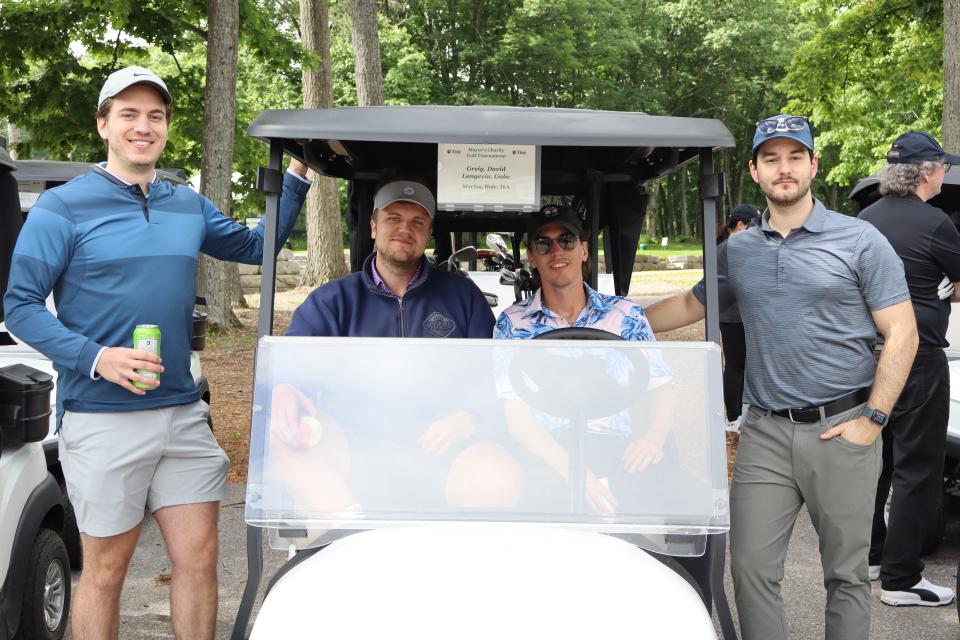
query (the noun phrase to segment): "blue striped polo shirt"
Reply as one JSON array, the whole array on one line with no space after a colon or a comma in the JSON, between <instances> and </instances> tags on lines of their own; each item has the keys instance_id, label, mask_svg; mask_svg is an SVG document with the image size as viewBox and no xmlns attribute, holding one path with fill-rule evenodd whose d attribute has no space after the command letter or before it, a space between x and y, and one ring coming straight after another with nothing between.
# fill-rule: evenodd
<instances>
[{"instance_id":1,"label":"blue striped polo shirt","mask_svg":"<svg viewBox=\"0 0 960 640\"><path fill-rule=\"evenodd\" d=\"M744 325L747 349L744 402L771 410L823 405L873 383L875 372L874 344L878 333L871 313L910 299L902 263L885 237L872 225L827 209L816 199L807 221L784 238L769 225L769 212L765 212L761 226L752 227L731 237L718 253L719 295L721 309L735 301L739 306ZM694 294L701 303L705 301L704 281L694 287Z\"/></svg>"}]
</instances>

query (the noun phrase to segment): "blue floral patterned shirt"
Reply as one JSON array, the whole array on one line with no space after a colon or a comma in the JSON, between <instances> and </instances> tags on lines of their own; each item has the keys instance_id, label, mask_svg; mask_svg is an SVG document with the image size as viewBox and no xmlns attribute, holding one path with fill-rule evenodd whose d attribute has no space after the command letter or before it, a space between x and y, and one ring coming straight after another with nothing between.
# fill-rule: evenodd
<instances>
[{"instance_id":1,"label":"blue floral patterned shirt","mask_svg":"<svg viewBox=\"0 0 960 640\"><path fill-rule=\"evenodd\" d=\"M538 289L532 297L513 305L500 314L494 333L495 339L529 339L551 330L567 327L586 327L605 330L620 336L626 340L655 340L655 336L643 310L639 305L623 297L600 294L585 284L584 287L587 294L587 304L573 325L543 305L541 295L542 289Z\"/></svg>"},{"instance_id":2,"label":"blue floral patterned shirt","mask_svg":"<svg viewBox=\"0 0 960 640\"><path fill-rule=\"evenodd\" d=\"M540 288L531 298L514 304L500 314L494 332L494 339L530 339L548 331L568 327L586 327L604 330L630 340L656 341L655 335L641 306L623 297L601 294L584 284L588 302L573 325L543 305ZM590 432L629 437L633 432L629 414L625 411L618 414L588 421L587 428ZM671 373L658 350L646 353L650 367L649 389L655 389L669 382ZM623 354L611 349L607 361L607 369L615 379L626 385L633 373L633 365L627 361ZM505 360L496 362L498 396L504 399L516 399L507 374L510 362ZM534 410L537 418L548 431L557 431L569 426L568 421ZM575 349L565 353L571 357L580 356Z\"/></svg>"}]
</instances>

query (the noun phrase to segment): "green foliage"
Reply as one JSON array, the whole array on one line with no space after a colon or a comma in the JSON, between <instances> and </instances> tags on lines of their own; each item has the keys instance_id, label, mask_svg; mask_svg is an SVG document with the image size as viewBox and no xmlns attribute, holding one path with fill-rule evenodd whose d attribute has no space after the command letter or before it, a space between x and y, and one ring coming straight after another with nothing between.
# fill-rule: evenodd
<instances>
[{"instance_id":1,"label":"green foliage","mask_svg":"<svg viewBox=\"0 0 960 640\"><path fill-rule=\"evenodd\" d=\"M754 122L785 109L813 117L822 167L813 189L830 207L843 208L846 187L878 166L892 137L911 127L939 134L942 99L942 3L938 0L857 0L844 4L822 0L718 0L384 0L379 18L382 65L387 104L490 104L622 110L720 119L732 130L737 148L718 154L718 170L725 172L728 194L722 212L742 201L764 203L747 172ZM200 168L204 86L206 1L202 0L26 0L0 3L0 119L16 123L25 134L18 148L21 157L46 157L92 161L104 156L93 122L93 106L103 78L115 68L136 62L152 68L166 79L176 100L168 148L161 163L195 172ZM243 135L246 127L263 109L294 108L301 104L301 67L316 63L299 44L298 0L240 0L241 26L238 70L235 212L241 218L262 208L262 196L252 189L256 167L266 163L266 146ZM695 167L662 182L657 190L657 233L675 238L685 231L699 232ZM345 0L333 0L330 13L334 103L340 106L355 105L354 62Z\"/></svg>"},{"instance_id":2,"label":"green foliage","mask_svg":"<svg viewBox=\"0 0 960 640\"><path fill-rule=\"evenodd\" d=\"M431 72L424 53L415 47L408 32L401 27L389 21L381 14L378 19L381 56L381 68L384 78L384 91L386 105L431 104L430 77ZM334 104L338 106L353 106L357 104L353 53L349 19L345 11L336 12L331 29L331 53L333 77L333 92Z\"/></svg>"},{"instance_id":3,"label":"green foliage","mask_svg":"<svg viewBox=\"0 0 960 640\"><path fill-rule=\"evenodd\" d=\"M197 174L201 163L206 55L205 35L206 1L161 0L108 2L99 0L31 0L17 3L0 3L0 58L6 61L0 69L0 82L11 90L0 92L0 118L20 126L26 134L16 150L21 158L40 157L95 162L105 158L102 143L97 135L94 117L99 91L105 77L114 70L134 63L149 67L164 78L174 99L168 143L160 165L182 168L189 174ZM245 136L245 128L262 109L295 107L300 105L300 73L298 61L304 54L296 39L296 4L285 0L240 0L241 39L238 65L237 128L234 163L238 175L234 191L237 217L251 215L262 208L263 196L254 190L256 167L267 163L267 150L262 143Z\"/></svg>"},{"instance_id":4,"label":"green foliage","mask_svg":"<svg viewBox=\"0 0 960 640\"><path fill-rule=\"evenodd\" d=\"M780 86L790 96L787 111L809 114L818 129L818 152L831 162L821 162L827 184L848 185L879 168L893 138L909 129L920 129L939 136L943 100L942 87L942 3L919 0L872 0L841 7L816 7L826 22L809 41L798 49Z\"/></svg>"}]
</instances>

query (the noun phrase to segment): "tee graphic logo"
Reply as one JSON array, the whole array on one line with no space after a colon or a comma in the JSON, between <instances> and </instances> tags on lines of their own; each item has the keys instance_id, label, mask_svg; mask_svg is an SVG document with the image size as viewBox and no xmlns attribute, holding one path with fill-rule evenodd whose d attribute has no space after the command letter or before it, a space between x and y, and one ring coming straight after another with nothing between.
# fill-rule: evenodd
<instances>
[{"instance_id":1,"label":"tee graphic logo","mask_svg":"<svg viewBox=\"0 0 960 640\"><path fill-rule=\"evenodd\" d=\"M433 312L423 323L423 327L431 334L437 337L447 337L453 332L455 325L451 319L438 312Z\"/></svg>"}]
</instances>

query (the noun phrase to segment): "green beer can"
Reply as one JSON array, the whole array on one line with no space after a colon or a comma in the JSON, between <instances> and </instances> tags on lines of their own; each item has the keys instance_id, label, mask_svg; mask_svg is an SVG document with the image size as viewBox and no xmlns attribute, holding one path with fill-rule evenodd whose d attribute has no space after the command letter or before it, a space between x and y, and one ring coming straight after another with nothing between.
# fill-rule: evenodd
<instances>
[{"instance_id":1,"label":"green beer can","mask_svg":"<svg viewBox=\"0 0 960 640\"><path fill-rule=\"evenodd\" d=\"M142 324L135 327L133 334L133 343L134 349L147 351L159 356L161 352L161 332L158 325L152 325ZM159 373L138 369L135 372L143 376L159 380ZM138 388L148 390L154 387L138 381L132 381L133 385Z\"/></svg>"}]
</instances>

